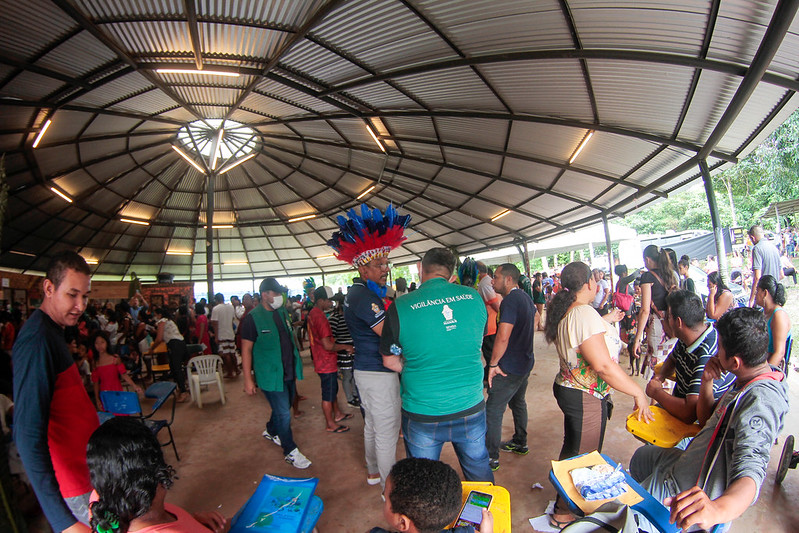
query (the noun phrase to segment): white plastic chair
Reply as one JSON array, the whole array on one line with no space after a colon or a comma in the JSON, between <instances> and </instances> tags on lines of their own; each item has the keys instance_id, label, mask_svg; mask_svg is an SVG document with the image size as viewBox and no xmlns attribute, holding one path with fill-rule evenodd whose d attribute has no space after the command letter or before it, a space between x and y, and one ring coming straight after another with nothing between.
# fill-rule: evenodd
<instances>
[{"instance_id":1,"label":"white plastic chair","mask_svg":"<svg viewBox=\"0 0 799 533\"><path fill-rule=\"evenodd\" d=\"M226 403L222 372L222 358L218 355L202 355L191 359L187 368L189 387L192 399L196 402L198 407L202 409L201 386L216 383L218 387L222 404Z\"/></svg>"}]
</instances>

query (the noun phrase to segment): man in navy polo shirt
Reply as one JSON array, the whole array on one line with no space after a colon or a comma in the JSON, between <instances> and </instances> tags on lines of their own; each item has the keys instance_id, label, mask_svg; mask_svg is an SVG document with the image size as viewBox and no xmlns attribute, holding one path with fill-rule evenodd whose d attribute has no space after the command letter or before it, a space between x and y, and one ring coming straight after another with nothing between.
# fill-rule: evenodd
<instances>
[{"instance_id":1,"label":"man in navy polo shirt","mask_svg":"<svg viewBox=\"0 0 799 533\"><path fill-rule=\"evenodd\" d=\"M528 454L527 441L527 409L525 397L529 375L534 365L534 353L533 348L535 307L531 297L518 287L520 272L514 264L506 263L496 268L493 280L494 290L503 297L499 312L496 338L489 367L488 380L489 388L486 409L487 426L486 441L491 469L495 471L499 468L499 449L523 455ZM501 444L502 417L507 406L512 410L515 431L511 440Z\"/></svg>"},{"instance_id":2,"label":"man in navy polo shirt","mask_svg":"<svg viewBox=\"0 0 799 533\"><path fill-rule=\"evenodd\" d=\"M384 366L379 347L385 316L385 306L377 292L384 291L389 269L388 258L382 255L358 267L359 276L354 279L345 299L344 316L355 346L354 375L359 392L365 420L364 431L364 442L367 467L367 483L372 484L380 483L385 487L385 481L396 459L396 445L399 434L401 415L400 387L398 374Z\"/></svg>"}]
</instances>

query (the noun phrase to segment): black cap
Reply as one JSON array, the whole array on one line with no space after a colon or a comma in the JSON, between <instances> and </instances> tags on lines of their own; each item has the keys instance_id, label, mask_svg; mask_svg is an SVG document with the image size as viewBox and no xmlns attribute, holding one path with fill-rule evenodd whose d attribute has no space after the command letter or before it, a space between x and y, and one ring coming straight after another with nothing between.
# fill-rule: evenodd
<instances>
[{"instance_id":1,"label":"black cap","mask_svg":"<svg viewBox=\"0 0 799 533\"><path fill-rule=\"evenodd\" d=\"M259 292L262 293L267 291L280 292L278 293L287 292L286 288L280 285L276 279L272 277L266 277L261 283L259 288Z\"/></svg>"}]
</instances>

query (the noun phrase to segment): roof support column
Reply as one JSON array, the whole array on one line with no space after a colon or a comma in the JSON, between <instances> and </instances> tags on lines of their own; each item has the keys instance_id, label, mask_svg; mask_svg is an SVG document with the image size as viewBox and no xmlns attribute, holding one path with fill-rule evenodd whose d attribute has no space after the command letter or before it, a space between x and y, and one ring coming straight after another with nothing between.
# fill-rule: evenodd
<instances>
[{"instance_id":1,"label":"roof support column","mask_svg":"<svg viewBox=\"0 0 799 533\"><path fill-rule=\"evenodd\" d=\"M517 242L516 247L521 257L524 267L524 273L532 283L532 279L530 273L530 266L528 250L526 241L521 242Z\"/></svg>"},{"instance_id":2,"label":"roof support column","mask_svg":"<svg viewBox=\"0 0 799 533\"><path fill-rule=\"evenodd\" d=\"M721 224L714 189L713 191L712 181L706 160L703 159L699 161L699 166L702 176L710 213L714 233L719 270L722 279L726 281L728 278L728 265Z\"/></svg>"},{"instance_id":3,"label":"roof support column","mask_svg":"<svg viewBox=\"0 0 799 533\"><path fill-rule=\"evenodd\" d=\"M614 270L614 263L612 249L611 236L610 236L608 223L607 214L603 213L602 218L606 244L608 260L608 265L610 289L611 295L614 291L614 282L613 278Z\"/></svg>"},{"instance_id":4,"label":"roof support column","mask_svg":"<svg viewBox=\"0 0 799 533\"><path fill-rule=\"evenodd\" d=\"M206 276L208 295L208 301L212 303L214 294L213 283L213 228L214 198L214 189L216 173L209 173L207 179L206 206L207 207L206 218Z\"/></svg>"}]
</instances>

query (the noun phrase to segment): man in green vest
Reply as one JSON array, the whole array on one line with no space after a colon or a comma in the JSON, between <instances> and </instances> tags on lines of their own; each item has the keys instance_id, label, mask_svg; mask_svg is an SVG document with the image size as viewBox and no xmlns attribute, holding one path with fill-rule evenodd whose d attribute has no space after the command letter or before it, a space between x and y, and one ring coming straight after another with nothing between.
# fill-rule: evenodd
<instances>
[{"instance_id":1,"label":"man in green vest","mask_svg":"<svg viewBox=\"0 0 799 533\"><path fill-rule=\"evenodd\" d=\"M487 318L486 308L479 293L472 288L448 283L455 266L455 256L447 248L433 248L426 253L422 262L422 283L418 290L398 298L388 310L381 338L380 349L384 366L401 373L402 421L403 438L408 456L438 460L444 442L452 442L466 481L494 481L485 444L486 416L483 392L483 367L481 347Z\"/></svg>"},{"instance_id":2,"label":"man in green vest","mask_svg":"<svg viewBox=\"0 0 799 533\"><path fill-rule=\"evenodd\" d=\"M260 387L271 407L272 414L262 435L267 439L282 447L286 462L300 469L308 468L312 463L299 450L294 441L290 425L291 421L290 409L296 393L295 379L302 379L302 364L294 338L291 334L292 328L291 320L284 306L286 289L279 284L275 278L269 277L260 283L261 303L246 315L241 324L241 351L246 393L253 396Z\"/></svg>"}]
</instances>

